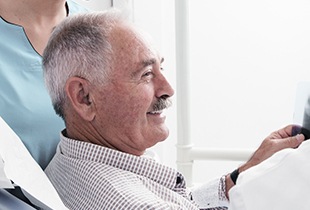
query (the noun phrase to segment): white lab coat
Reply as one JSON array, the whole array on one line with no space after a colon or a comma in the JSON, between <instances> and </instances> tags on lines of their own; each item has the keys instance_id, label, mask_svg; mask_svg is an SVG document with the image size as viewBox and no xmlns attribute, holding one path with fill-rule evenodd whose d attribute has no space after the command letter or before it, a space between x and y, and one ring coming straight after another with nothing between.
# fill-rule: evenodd
<instances>
[{"instance_id":1,"label":"white lab coat","mask_svg":"<svg viewBox=\"0 0 310 210\"><path fill-rule=\"evenodd\" d=\"M231 189L229 193L230 199L230 210L290 210L294 209L303 210L310 210L310 140L303 142L298 149L286 149L279 152L257 166L251 168L239 175L236 186Z\"/></svg>"}]
</instances>

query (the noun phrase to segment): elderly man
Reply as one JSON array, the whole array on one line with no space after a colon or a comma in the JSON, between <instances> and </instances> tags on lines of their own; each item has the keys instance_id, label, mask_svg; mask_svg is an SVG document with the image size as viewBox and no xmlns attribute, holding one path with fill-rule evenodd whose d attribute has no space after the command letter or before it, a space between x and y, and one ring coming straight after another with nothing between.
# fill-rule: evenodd
<instances>
[{"instance_id":1,"label":"elderly man","mask_svg":"<svg viewBox=\"0 0 310 210\"><path fill-rule=\"evenodd\" d=\"M151 43L147 36L115 11L85 14L68 18L56 28L44 52L43 59L45 81L51 97L56 113L64 119L67 128L61 132L57 153L47 168L46 173L55 187L66 206L70 209L205 209L226 209L227 193L233 185L239 173L259 163L281 149L289 147L297 147L305 137L303 135L291 136L293 126L289 126L274 133L265 140L250 160L232 174L225 175L207 188L203 188L191 193L187 189L182 175L172 168L162 165L143 155L146 149L167 138L169 131L165 124L165 116L163 111L170 106L169 98L174 95L174 91L163 74L162 64L164 60ZM205 206L201 201L210 199Z\"/></svg>"}]
</instances>

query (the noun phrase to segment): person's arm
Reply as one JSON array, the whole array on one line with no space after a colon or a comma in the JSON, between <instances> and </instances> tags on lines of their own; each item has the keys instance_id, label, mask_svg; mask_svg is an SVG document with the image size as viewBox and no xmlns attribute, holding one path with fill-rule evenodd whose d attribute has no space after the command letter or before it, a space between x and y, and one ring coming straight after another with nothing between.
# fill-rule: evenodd
<instances>
[{"instance_id":1,"label":"person's arm","mask_svg":"<svg viewBox=\"0 0 310 210\"><path fill-rule=\"evenodd\" d=\"M297 148L302 142L305 138L304 135L300 134L301 128L295 125L290 125L272 133L263 141L259 147L248 161L237 169L238 173L241 173L267 159L275 153L283 149L288 148ZM192 196L194 201L198 204L200 209L206 209L210 210L215 209L227 209L229 205L229 198L228 193L231 188L235 185L231 177L231 173L223 176L219 179L216 179L212 181L192 189ZM236 173L233 178L236 179Z\"/></svg>"},{"instance_id":2,"label":"person's arm","mask_svg":"<svg viewBox=\"0 0 310 210\"><path fill-rule=\"evenodd\" d=\"M302 143L305 138L303 134L298 134L301 127L294 125L290 125L272 133L266 138L248 161L237 169L239 174L256 165L267 159L275 153L283 149L288 148L296 148ZM225 187L225 193L227 198L229 199L228 194L229 190L235 185L231 177L231 173L226 175L225 182L226 180ZM236 180L237 173L232 176Z\"/></svg>"}]
</instances>

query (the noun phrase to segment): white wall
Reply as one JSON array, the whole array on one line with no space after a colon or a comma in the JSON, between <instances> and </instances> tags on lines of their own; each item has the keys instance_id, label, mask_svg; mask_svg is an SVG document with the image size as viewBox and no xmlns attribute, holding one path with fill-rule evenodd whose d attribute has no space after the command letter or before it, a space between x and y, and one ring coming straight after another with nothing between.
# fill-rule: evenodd
<instances>
[{"instance_id":1,"label":"white wall","mask_svg":"<svg viewBox=\"0 0 310 210\"><path fill-rule=\"evenodd\" d=\"M258 1L236 0L222 0L212 1L197 0L190 1L192 24L190 29L191 35L191 48L192 114L192 134L196 145L210 147L217 146L235 148L257 147L260 142L272 131L293 122L296 88L300 81L309 80L310 70L310 2L303 0L290 1L286 0L264 0ZM225 171L219 167L219 173ZM234 163L227 168L234 168Z\"/></svg>"},{"instance_id":2,"label":"white wall","mask_svg":"<svg viewBox=\"0 0 310 210\"><path fill-rule=\"evenodd\" d=\"M293 122L296 90L298 82L308 80L310 72L310 2L306 0L264 0L258 1L236 0L232 1L228 0L190 0L190 41L191 47L190 51L191 113L191 132L194 145L201 147L256 148L269 133L281 127ZM159 49L165 57L165 68L171 83L175 88L175 70L174 15L174 0L133 0L128 2L134 10L133 18L135 22L151 34L157 42ZM176 168L176 103L168 112L167 122L172 135L163 143L155 147L163 162ZM194 174L195 181L200 182L223 174L232 170L241 163L231 162L196 161L195 165ZM174 103L178 94L183 94L177 92Z\"/></svg>"},{"instance_id":3,"label":"white wall","mask_svg":"<svg viewBox=\"0 0 310 210\"><path fill-rule=\"evenodd\" d=\"M111 7L112 3L113 0L73 0L76 2L92 10L97 11L103 10L107 8Z\"/></svg>"}]
</instances>

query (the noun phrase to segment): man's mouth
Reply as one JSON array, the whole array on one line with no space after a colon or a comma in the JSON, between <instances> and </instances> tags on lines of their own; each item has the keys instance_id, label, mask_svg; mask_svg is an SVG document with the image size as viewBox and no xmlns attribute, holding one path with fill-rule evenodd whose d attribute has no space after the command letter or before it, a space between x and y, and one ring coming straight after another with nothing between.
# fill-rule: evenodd
<instances>
[{"instance_id":1,"label":"man's mouth","mask_svg":"<svg viewBox=\"0 0 310 210\"><path fill-rule=\"evenodd\" d=\"M164 111L162 110L158 110L156 111L151 111L146 113L148 114L152 114L153 115L160 114Z\"/></svg>"}]
</instances>

